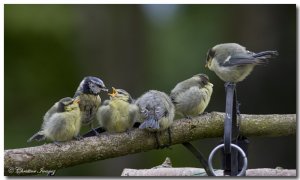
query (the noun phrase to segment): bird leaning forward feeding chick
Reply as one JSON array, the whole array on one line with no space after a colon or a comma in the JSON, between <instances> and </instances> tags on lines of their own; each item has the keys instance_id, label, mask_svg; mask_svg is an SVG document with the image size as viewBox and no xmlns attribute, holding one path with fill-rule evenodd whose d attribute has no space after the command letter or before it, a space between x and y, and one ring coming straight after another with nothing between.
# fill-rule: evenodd
<instances>
[{"instance_id":1,"label":"bird leaning forward feeding chick","mask_svg":"<svg viewBox=\"0 0 300 180\"><path fill-rule=\"evenodd\" d=\"M80 100L79 105L81 113L81 121L82 125L87 125L94 131L96 135L100 135L99 134L93 127L93 121L95 118L96 113L101 103L100 92L103 91L108 91L105 86L103 81L97 77L87 76L81 82L75 93L74 98L78 98Z\"/></svg>"}]
</instances>

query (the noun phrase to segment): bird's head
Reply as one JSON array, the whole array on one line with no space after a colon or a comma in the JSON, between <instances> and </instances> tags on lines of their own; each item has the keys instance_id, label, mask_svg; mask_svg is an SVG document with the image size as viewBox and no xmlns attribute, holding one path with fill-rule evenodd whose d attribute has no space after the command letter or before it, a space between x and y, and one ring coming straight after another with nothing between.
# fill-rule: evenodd
<instances>
[{"instance_id":1,"label":"bird's head","mask_svg":"<svg viewBox=\"0 0 300 180\"><path fill-rule=\"evenodd\" d=\"M210 69L212 65L211 62L212 64L212 59L214 58L215 54L215 50L212 48L208 50L206 57L206 62L205 67Z\"/></svg>"},{"instance_id":2,"label":"bird's head","mask_svg":"<svg viewBox=\"0 0 300 180\"><path fill-rule=\"evenodd\" d=\"M81 81L81 82L78 89L80 89L78 90L83 92L81 93L97 95L102 91L108 91L108 90L105 86L104 82L100 79L96 77L88 76Z\"/></svg>"},{"instance_id":3,"label":"bird's head","mask_svg":"<svg viewBox=\"0 0 300 180\"><path fill-rule=\"evenodd\" d=\"M130 94L126 91L122 89L115 89L113 86L112 88L112 92L107 94L112 98L110 99L119 99L127 102L132 103L133 100Z\"/></svg>"},{"instance_id":4,"label":"bird's head","mask_svg":"<svg viewBox=\"0 0 300 180\"><path fill-rule=\"evenodd\" d=\"M58 108L58 112L70 112L70 111L78 109L79 111L79 104L78 106L79 100L80 99L76 98L75 99L68 97L64 98L63 97L60 101L59 99Z\"/></svg>"},{"instance_id":5,"label":"bird's head","mask_svg":"<svg viewBox=\"0 0 300 180\"><path fill-rule=\"evenodd\" d=\"M197 74L193 76L196 80L201 86L202 87L208 84L209 82L209 77L205 74Z\"/></svg>"}]
</instances>

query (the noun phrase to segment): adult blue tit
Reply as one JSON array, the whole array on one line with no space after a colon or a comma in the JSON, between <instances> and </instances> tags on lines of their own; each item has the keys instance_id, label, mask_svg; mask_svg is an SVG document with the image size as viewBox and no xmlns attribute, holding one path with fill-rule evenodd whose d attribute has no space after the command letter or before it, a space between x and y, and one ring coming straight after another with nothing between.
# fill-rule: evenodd
<instances>
[{"instance_id":1,"label":"adult blue tit","mask_svg":"<svg viewBox=\"0 0 300 180\"><path fill-rule=\"evenodd\" d=\"M109 97L110 95L110 100L106 101L105 102L102 106L100 106L97 112L96 117L101 127L103 127L106 131L111 132L118 132L116 133L124 132L132 128L138 113L138 107L134 104L132 104L133 99L132 98L128 92L122 89L116 89L112 86L112 93L108 93Z\"/></svg>"},{"instance_id":2,"label":"adult blue tit","mask_svg":"<svg viewBox=\"0 0 300 180\"><path fill-rule=\"evenodd\" d=\"M96 118L95 117L96 113L101 103L100 92L103 91L108 91L105 86L103 81L97 77L87 76L81 82L78 88L75 93L74 98L79 98L80 101L79 104L80 109L81 113L81 119L82 125L89 125L94 132L92 121ZM95 133L98 135L97 131Z\"/></svg>"},{"instance_id":3,"label":"adult blue tit","mask_svg":"<svg viewBox=\"0 0 300 180\"><path fill-rule=\"evenodd\" d=\"M43 123L40 131L33 135L27 142L34 140L40 141L43 140L48 139L52 141L59 146L59 142L68 141L74 138L78 138L79 133L81 126L81 122L80 109L78 103L80 99L73 99L69 97L65 97L67 98L63 98L54 104L45 114L43 119Z\"/></svg>"},{"instance_id":4,"label":"adult blue tit","mask_svg":"<svg viewBox=\"0 0 300 180\"><path fill-rule=\"evenodd\" d=\"M209 82L209 79L207 75L203 74L197 74L188 79L185 80L178 83L171 92L170 95L171 99L175 106L176 112L176 113L184 116L188 118L202 114L208 105L213 91L213 84Z\"/></svg>"},{"instance_id":5,"label":"adult blue tit","mask_svg":"<svg viewBox=\"0 0 300 180\"><path fill-rule=\"evenodd\" d=\"M236 83L242 81L252 72L253 68L257 65L266 64L268 60L274 58L278 56L278 51L265 51L256 53L246 50L246 48L236 43L226 43L224 44L219 44L210 49L207 54L205 67L207 67L211 70L214 71L219 78L226 82Z\"/></svg>"},{"instance_id":6,"label":"adult blue tit","mask_svg":"<svg viewBox=\"0 0 300 180\"><path fill-rule=\"evenodd\" d=\"M172 125L175 114L175 108L169 96L165 93L160 91L154 90L150 90L137 99L135 103L139 108L140 114L140 116L142 123L139 127L140 129L144 129L150 131L150 132L154 132L158 148L161 147L160 143L158 139L158 135L157 132L163 131L167 129L169 134L169 144L171 144L171 139L170 126Z\"/></svg>"}]
</instances>

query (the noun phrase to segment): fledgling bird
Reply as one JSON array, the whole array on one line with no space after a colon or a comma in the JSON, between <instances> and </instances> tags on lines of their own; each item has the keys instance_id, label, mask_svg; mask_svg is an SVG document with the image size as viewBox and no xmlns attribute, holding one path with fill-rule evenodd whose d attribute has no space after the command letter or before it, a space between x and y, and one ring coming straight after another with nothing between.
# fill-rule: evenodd
<instances>
[{"instance_id":1,"label":"fledgling bird","mask_svg":"<svg viewBox=\"0 0 300 180\"><path fill-rule=\"evenodd\" d=\"M27 142L34 140L40 141L43 140L48 139L52 141L57 145L59 145L59 142L68 141L74 138L78 139L78 135L81 127L81 120L80 111L78 103L79 99L73 99L69 97L65 97L67 98L63 98L57 102L48 110L44 116L42 125L41 130L32 136Z\"/></svg>"},{"instance_id":2,"label":"fledgling bird","mask_svg":"<svg viewBox=\"0 0 300 180\"><path fill-rule=\"evenodd\" d=\"M160 144L158 138L157 132L160 132L165 130L168 129L169 137L169 142L171 145L171 139L170 128L168 128L172 125L175 114L175 108L169 96L165 93L160 91L154 90L150 90L137 99L135 103L139 108L140 114L140 116L142 123L139 127L141 129L145 129L151 132L154 132L158 148L160 147Z\"/></svg>"},{"instance_id":3,"label":"fledgling bird","mask_svg":"<svg viewBox=\"0 0 300 180\"><path fill-rule=\"evenodd\" d=\"M80 109L81 113L81 119L82 125L89 125L92 130L95 131L96 135L100 135L99 134L98 132L94 130L93 125L92 123L95 118L96 113L101 103L101 99L99 95L101 91L108 91L105 86L104 82L100 79L96 77L88 76L81 81L81 82L78 88L75 93L74 98L79 98L80 101L79 104Z\"/></svg>"},{"instance_id":4,"label":"fledgling bird","mask_svg":"<svg viewBox=\"0 0 300 180\"><path fill-rule=\"evenodd\" d=\"M100 106L97 112L96 117L101 127L102 127L109 132L118 132L116 133L124 132L132 128L138 113L138 108L135 104L131 104L133 100L129 93L122 89L116 89L112 86L112 93L108 93L109 97L110 95L110 100L106 101L105 102L102 106Z\"/></svg>"},{"instance_id":5,"label":"fledgling bird","mask_svg":"<svg viewBox=\"0 0 300 180\"><path fill-rule=\"evenodd\" d=\"M268 60L274 58L278 56L278 51L265 51L257 53L251 52L244 47L236 43L226 43L224 44L219 44L210 49L207 54L205 67L207 67L211 70L215 72L219 78L226 82L236 83L242 81L252 72L253 68L257 65L266 64Z\"/></svg>"},{"instance_id":6,"label":"fledgling bird","mask_svg":"<svg viewBox=\"0 0 300 180\"><path fill-rule=\"evenodd\" d=\"M213 84L209 82L209 79L207 75L203 74L198 74L196 75L195 75L190 78L178 83L171 92L170 95L171 99L175 106L176 111L175 112L188 118L202 114L206 108L210 101L211 96L213 91Z\"/></svg>"}]
</instances>

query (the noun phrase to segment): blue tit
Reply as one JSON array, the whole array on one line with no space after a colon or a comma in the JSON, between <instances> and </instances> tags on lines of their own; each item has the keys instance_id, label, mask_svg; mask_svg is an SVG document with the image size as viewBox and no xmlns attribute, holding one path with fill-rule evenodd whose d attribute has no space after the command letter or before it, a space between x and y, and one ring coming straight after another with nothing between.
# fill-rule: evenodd
<instances>
[{"instance_id":1,"label":"blue tit","mask_svg":"<svg viewBox=\"0 0 300 180\"><path fill-rule=\"evenodd\" d=\"M43 140L48 139L52 141L59 146L59 142L68 141L74 138L78 137L81 126L81 117L79 105L78 106L79 99L73 99L69 97L65 97L67 98L63 98L57 102L48 110L44 116L42 125L41 130L32 136L27 142L34 140L40 141Z\"/></svg>"},{"instance_id":2,"label":"blue tit","mask_svg":"<svg viewBox=\"0 0 300 180\"><path fill-rule=\"evenodd\" d=\"M278 56L278 51L265 51L257 53L251 52L244 47L238 44L234 43L226 43L224 44L220 44L215 46L208 51L206 59L206 63L205 67L207 67L211 70L215 72L219 78L226 82L236 83L242 81L252 72L253 68L257 65L266 64L268 60L274 58Z\"/></svg>"},{"instance_id":3,"label":"blue tit","mask_svg":"<svg viewBox=\"0 0 300 180\"><path fill-rule=\"evenodd\" d=\"M166 93L155 90L150 90L137 99L135 103L139 108L140 116L142 123L139 127L141 129L145 129L151 132L154 132L158 148L160 145L158 138L157 132L160 132L165 130L168 129L169 137L169 142L171 145L171 141L170 126L172 125L175 114L175 108L170 98Z\"/></svg>"},{"instance_id":4,"label":"blue tit","mask_svg":"<svg viewBox=\"0 0 300 180\"><path fill-rule=\"evenodd\" d=\"M81 81L81 82L78 88L75 93L74 98L79 98L80 101L79 104L80 109L81 113L81 119L82 125L89 125L94 132L93 125L92 123L95 117L97 111L101 103L101 99L99 95L101 91L108 91L105 86L102 80L96 77L88 76ZM97 131L95 133L98 135Z\"/></svg>"},{"instance_id":5,"label":"blue tit","mask_svg":"<svg viewBox=\"0 0 300 180\"><path fill-rule=\"evenodd\" d=\"M109 132L118 132L116 133L124 132L132 128L138 113L138 108L135 104L131 104L133 100L129 93L122 89L116 89L112 86L112 93L108 93L109 97L110 95L110 100L105 101L103 105L99 107L98 112L97 110L96 118L98 121L101 127L102 127Z\"/></svg>"},{"instance_id":6,"label":"blue tit","mask_svg":"<svg viewBox=\"0 0 300 180\"><path fill-rule=\"evenodd\" d=\"M210 101L211 96L213 91L213 84L209 82L209 79L207 75L203 74L197 74L190 78L178 83L171 92L170 95L171 99L175 106L176 112L177 114L182 115L188 118L192 116L196 116L203 113Z\"/></svg>"}]
</instances>

